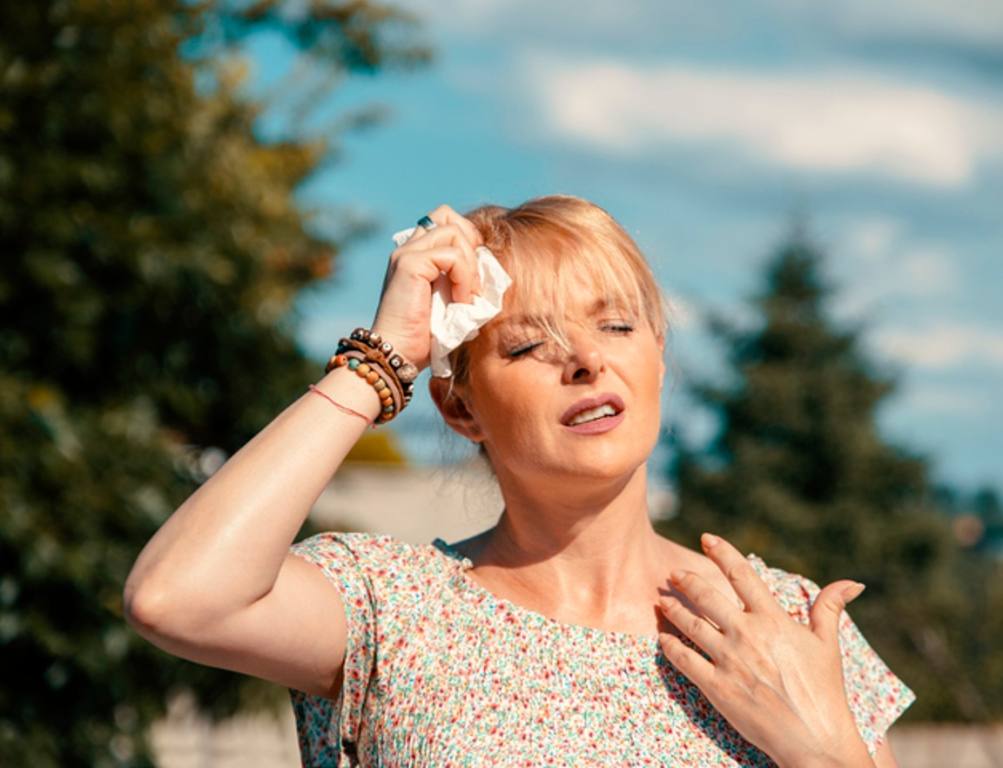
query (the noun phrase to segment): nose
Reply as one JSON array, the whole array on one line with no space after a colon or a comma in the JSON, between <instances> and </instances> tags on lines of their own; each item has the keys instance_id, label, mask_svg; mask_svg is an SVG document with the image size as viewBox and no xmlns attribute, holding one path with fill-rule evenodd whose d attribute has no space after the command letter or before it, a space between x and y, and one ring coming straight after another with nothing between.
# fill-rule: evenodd
<instances>
[{"instance_id":1,"label":"nose","mask_svg":"<svg viewBox=\"0 0 1003 768\"><path fill-rule=\"evenodd\" d=\"M594 381L601 372L605 370L605 365L600 346L596 338L592 334L581 328L574 327L568 329L567 336L570 346L567 360L564 368L563 377L564 383L577 383Z\"/></svg>"}]
</instances>

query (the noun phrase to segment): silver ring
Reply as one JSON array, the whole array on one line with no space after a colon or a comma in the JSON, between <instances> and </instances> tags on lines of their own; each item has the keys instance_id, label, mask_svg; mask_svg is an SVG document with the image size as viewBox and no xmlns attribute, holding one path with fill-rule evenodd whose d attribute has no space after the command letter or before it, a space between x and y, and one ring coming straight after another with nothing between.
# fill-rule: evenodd
<instances>
[{"instance_id":1,"label":"silver ring","mask_svg":"<svg viewBox=\"0 0 1003 768\"><path fill-rule=\"evenodd\" d=\"M423 227L427 231L432 229L437 226L435 222L428 216L424 214L417 222L417 226Z\"/></svg>"}]
</instances>

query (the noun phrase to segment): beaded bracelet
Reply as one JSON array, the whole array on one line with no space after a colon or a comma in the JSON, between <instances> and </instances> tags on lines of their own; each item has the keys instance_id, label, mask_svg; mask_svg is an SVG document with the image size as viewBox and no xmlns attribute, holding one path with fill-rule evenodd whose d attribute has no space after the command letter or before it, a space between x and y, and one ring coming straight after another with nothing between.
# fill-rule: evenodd
<instances>
[{"instance_id":1,"label":"beaded bracelet","mask_svg":"<svg viewBox=\"0 0 1003 768\"><path fill-rule=\"evenodd\" d=\"M377 419L377 423L384 423L394 418L409 404L413 396L414 382L419 373L417 367L395 351L392 344L370 329L359 327L353 330L349 338L341 338L335 353L329 360L324 371L329 372L335 368L347 365L374 386L380 396L383 411Z\"/></svg>"},{"instance_id":2,"label":"beaded bracelet","mask_svg":"<svg viewBox=\"0 0 1003 768\"><path fill-rule=\"evenodd\" d=\"M419 373L417 367L411 363L402 355L394 351L393 345L378 334L369 329L358 327L351 332L351 339L363 342L371 348L377 350L383 354L406 390L413 390L413 384Z\"/></svg>"},{"instance_id":3,"label":"beaded bracelet","mask_svg":"<svg viewBox=\"0 0 1003 768\"><path fill-rule=\"evenodd\" d=\"M402 382L382 351L378 349L372 348L363 342L357 340L341 338L335 354L347 354L354 351L360 354L366 362L379 367L385 373L385 378L398 396L401 409L410 402L413 391L413 384L409 385Z\"/></svg>"},{"instance_id":4,"label":"beaded bracelet","mask_svg":"<svg viewBox=\"0 0 1003 768\"><path fill-rule=\"evenodd\" d=\"M358 327L352 331L350 338L340 338L336 355L352 348L362 351L368 362L376 362L399 384L402 394L406 401L410 401L413 394L414 382L419 373L418 369L399 353L394 352L393 345L378 334L369 329Z\"/></svg>"},{"instance_id":5,"label":"beaded bracelet","mask_svg":"<svg viewBox=\"0 0 1003 768\"><path fill-rule=\"evenodd\" d=\"M379 372L367 363L357 354L336 354L329 362L328 371L341 367L346 366L370 384L375 390L380 399L382 410L376 420L377 423L386 423L395 417L399 411L399 406L392 390Z\"/></svg>"}]
</instances>

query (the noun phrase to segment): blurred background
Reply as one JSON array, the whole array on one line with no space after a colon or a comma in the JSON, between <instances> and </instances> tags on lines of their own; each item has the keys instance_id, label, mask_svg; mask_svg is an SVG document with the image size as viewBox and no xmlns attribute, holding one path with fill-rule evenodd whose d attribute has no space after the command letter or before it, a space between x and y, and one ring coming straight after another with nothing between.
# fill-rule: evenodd
<instances>
[{"instance_id":1,"label":"blurred background","mask_svg":"<svg viewBox=\"0 0 1003 768\"><path fill-rule=\"evenodd\" d=\"M0 755L12 767L298 765L287 690L171 657L137 637L122 617L122 587L139 550L192 490L318 377L340 336L373 320L393 233L444 202L461 211L487 202L509 205L552 192L585 196L614 214L646 253L674 308L661 441L649 465L651 513L660 531L693 547L701 530L719 530L744 550L821 583L849 576L869 585L851 612L872 645L919 697L893 731L901 765L1003 765L1003 439L1003 319L998 296L1003 277L1003 6L989 0L893 0L883 3L726 2L529 3L519 0L296 1L44 0L7 9L0 34L0 470ZM392 426L364 436L299 535L334 528L387 532L417 543L458 538L490 527L501 508L490 480L460 441L449 438L425 393L426 371L413 404ZM428 511L403 513L397 498Z\"/></svg>"}]
</instances>

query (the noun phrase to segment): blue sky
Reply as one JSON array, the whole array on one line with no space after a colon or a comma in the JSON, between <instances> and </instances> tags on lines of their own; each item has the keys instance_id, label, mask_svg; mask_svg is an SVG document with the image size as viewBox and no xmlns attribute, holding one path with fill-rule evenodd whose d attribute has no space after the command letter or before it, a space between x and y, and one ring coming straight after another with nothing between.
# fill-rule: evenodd
<instances>
[{"instance_id":1,"label":"blue sky","mask_svg":"<svg viewBox=\"0 0 1003 768\"><path fill-rule=\"evenodd\" d=\"M793 0L706 3L651 0L618 3L506 0L409 0L396 4L424 18L420 36L436 50L436 62L415 72L349 77L301 123L287 86L317 77L278 40L261 35L250 46L253 91L275 99L261 126L274 134L293 125L317 132L350 109L385 104L390 115L376 127L344 135L338 160L313 178L301 194L307 207L355 211L375 222L374 234L351 245L328 285L300 301L303 345L324 359L347 329L372 322L393 233L444 201L460 211L489 201L511 206L533 196L557 192L585 196L609 210L639 242L677 311L673 349L682 377L664 412L695 440L709 435L715 423L685 397L685 377L719 374L723 352L705 332L702 319L710 308L747 322L746 298L759 287L763 263L783 236L795 211L807 213L814 237L828 253L828 276L839 289L830 311L837 320L868 319L866 347L876 361L901 373L901 387L878 412L882 433L930 456L935 477L967 486L986 481L1003 487L1003 410L998 405L1003 373L1003 5L985 0L810 3ZM439 459L439 430L422 384L421 394L397 424L414 461Z\"/></svg>"}]
</instances>

